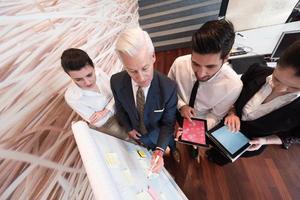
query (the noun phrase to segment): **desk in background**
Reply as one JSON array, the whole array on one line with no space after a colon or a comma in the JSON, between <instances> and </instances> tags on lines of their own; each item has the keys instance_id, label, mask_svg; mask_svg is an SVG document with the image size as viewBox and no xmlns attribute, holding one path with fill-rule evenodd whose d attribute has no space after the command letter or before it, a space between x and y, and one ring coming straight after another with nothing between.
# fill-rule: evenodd
<instances>
[{"instance_id":1,"label":"desk in background","mask_svg":"<svg viewBox=\"0 0 300 200\"><path fill-rule=\"evenodd\" d=\"M252 64L257 63L266 64L272 67L276 66L276 63L270 63L270 65L265 61L265 56L272 54L273 51L282 33L288 31L300 30L300 21L296 21L298 22L294 22L283 24L277 25L242 31L237 34L235 39L234 48L241 48L249 52L246 54L234 56L230 56L229 60L234 70L239 74L243 74L248 68Z\"/></svg>"},{"instance_id":2,"label":"desk in background","mask_svg":"<svg viewBox=\"0 0 300 200\"><path fill-rule=\"evenodd\" d=\"M253 29L240 32L239 33L245 37L242 37L238 35L237 35L235 39L234 47L241 47L247 50L250 50L250 52L246 54L237 56L230 57L230 59L234 59L258 55L266 55L271 54L277 43L282 33L286 31L300 30L300 21L295 21L297 22L294 22L283 24Z\"/></svg>"}]
</instances>

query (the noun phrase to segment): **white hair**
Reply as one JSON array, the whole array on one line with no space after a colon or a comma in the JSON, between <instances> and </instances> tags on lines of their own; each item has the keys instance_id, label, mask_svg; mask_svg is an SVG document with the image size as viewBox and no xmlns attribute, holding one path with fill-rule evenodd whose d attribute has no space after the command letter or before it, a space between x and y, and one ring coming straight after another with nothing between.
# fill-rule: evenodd
<instances>
[{"instance_id":1,"label":"white hair","mask_svg":"<svg viewBox=\"0 0 300 200\"><path fill-rule=\"evenodd\" d=\"M153 44L149 35L146 31L144 31L138 26L134 27L133 27L125 29L119 36L116 43L116 49L117 53L123 53L128 55L132 57L137 55L142 48L146 45L150 54L154 54L154 48Z\"/></svg>"}]
</instances>

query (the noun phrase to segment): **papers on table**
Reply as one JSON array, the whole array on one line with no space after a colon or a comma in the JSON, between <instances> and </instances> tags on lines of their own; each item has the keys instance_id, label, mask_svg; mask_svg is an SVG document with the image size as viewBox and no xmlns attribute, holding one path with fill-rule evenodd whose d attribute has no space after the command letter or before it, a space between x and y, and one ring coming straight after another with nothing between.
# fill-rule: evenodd
<instances>
[{"instance_id":1,"label":"papers on table","mask_svg":"<svg viewBox=\"0 0 300 200\"><path fill-rule=\"evenodd\" d=\"M81 121L72 125L72 128L77 145L79 150L92 188L94 193L95 199L117 200L122 199L145 199L150 198L151 200L158 199L187 199L168 173L164 168L160 174L155 174L147 180L147 174L150 164L151 155L145 148L113 137L99 132L89 128L85 122ZM145 155L141 156L141 152L145 152Z\"/></svg>"}]
</instances>

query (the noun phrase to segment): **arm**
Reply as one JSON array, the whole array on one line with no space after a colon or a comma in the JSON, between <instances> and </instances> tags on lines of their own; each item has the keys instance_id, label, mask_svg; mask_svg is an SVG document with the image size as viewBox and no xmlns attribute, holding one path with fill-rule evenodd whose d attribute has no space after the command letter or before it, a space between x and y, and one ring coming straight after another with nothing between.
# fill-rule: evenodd
<instances>
[{"instance_id":1,"label":"arm","mask_svg":"<svg viewBox=\"0 0 300 200\"><path fill-rule=\"evenodd\" d=\"M282 142L280 138L276 135L271 135L269 136L254 138L251 140L250 141L251 146L248 149L248 151L255 151L259 149L263 145L270 145L274 144L278 145L282 144Z\"/></svg>"},{"instance_id":2,"label":"arm","mask_svg":"<svg viewBox=\"0 0 300 200\"><path fill-rule=\"evenodd\" d=\"M175 81L176 82L178 87L177 94L178 101L177 106L178 113L176 113L176 119L180 126L182 126L183 120L183 118L185 118L189 120L195 115L194 110L194 109L189 106L187 100L187 98L184 93L180 91L186 91L184 90L185 86L183 85L181 85L180 81L181 77L177 77L180 75L176 75L176 71L180 65L178 67L176 63L177 60L175 60L169 71L168 76L170 79ZM188 77L184 77L187 78L188 81ZM187 84L186 80L185 83L186 84Z\"/></svg>"},{"instance_id":3,"label":"arm","mask_svg":"<svg viewBox=\"0 0 300 200\"><path fill-rule=\"evenodd\" d=\"M225 118L224 123L232 132L235 132L240 130L241 123L240 120L242 113L242 109L245 104L240 105L240 99L243 99L243 97L247 92L246 91L242 91L239 98L231 108ZM260 74L265 74L264 77L272 73L272 69L268 67L256 63L252 65L251 65L246 72L242 75L241 79L243 83L243 87L246 88L249 83L253 82L253 78L257 76L263 76Z\"/></svg>"},{"instance_id":4,"label":"arm","mask_svg":"<svg viewBox=\"0 0 300 200\"><path fill-rule=\"evenodd\" d=\"M280 138L280 139L282 143L283 147L283 148L287 149L293 144L300 144L300 126L299 126L289 131L284 132L281 134L277 136ZM300 125L300 122L299 123Z\"/></svg>"},{"instance_id":5,"label":"arm","mask_svg":"<svg viewBox=\"0 0 300 200\"><path fill-rule=\"evenodd\" d=\"M283 145L283 148L288 149L292 144L296 144L296 143L300 144L300 127L297 127L285 132L278 133L278 135L272 135L264 137L255 138L249 142L253 145L247 150L251 151L259 149L262 145Z\"/></svg>"},{"instance_id":6,"label":"arm","mask_svg":"<svg viewBox=\"0 0 300 200\"><path fill-rule=\"evenodd\" d=\"M187 103L186 104L182 97L178 94L177 97L178 98L177 109L179 110L184 106L188 106L189 107Z\"/></svg>"},{"instance_id":7,"label":"arm","mask_svg":"<svg viewBox=\"0 0 300 200\"><path fill-rule=\"evenodd\" d=\"M116 116L120 124L125 127L126 132L129 132L133 130L131 123L129 119L129 117L127 113L123 107L115 90L113 78L110 80L111 86L111 88L114 98L116 110Z\"/></svg>"},{"instance_id":8,"label":"arm","mask_svg":"<svg viewBox=\"0 0 300 200\"><path fill-rule=\"evenodd\" d=\"M175 71L177 67L176 66L176 60L175 60L170 69L168 75L169 78L174 81L178 83L176 80L176 71ZM178 110L182 107L188 104L188 103L184 101L184 99L180 94L180 92L178 92L177 95L178 100L177 107Z\"/></svg>"},{"instance_id":9,"label":"arm","mask_svg":"<svg viewBox=\"0 0 300 200\"><path fill-rule=\"evenodd\" d=\"M268 67L265 65L257 63L255 63L251 65L246 72L242 75L241 79L244 84L245 84L253 80L253 77L262 76L262 75L266 76L272 74L274 68Z\"/></svg>"},{"instance_id":10,"label":"arm","mask_svg":"<svg viewBox=\"0 0 300 200\"><path fill-rule=\"evenodd\" d=\"M176 116L177 94L176 86L174 86L172 91L166 102L165 106L165 110L163 114L162 118L160 122L160 132L158 140L157 147L162 149L165 150L174 131L175 122Z\"/></svg>"},{"instance_id":11,"label":"arm","mask_svg":"<svg viewBox=\"0 0 300 200\"><path fill-rule=\"evenodd\" d=\"M175 122L176 118L177 92L175 85L172 92L170 96L165 105L165 110L163 114L162 118L160 121L160 131L156 148L152 155L151 162L151 168L150 166L151 171L158 173L162 168L164 164L163 155L164 152L167 146L168 145L174 131Z\"/></svg>"},{"instance_id":12,"label":"arm","mask_svg":"<svg viewBox=\"0 0 300 200\"><path fill-rule=\"evenodd\" d=\"M224 117L235 102L237 99L242 89L242 84L241 84L236 87L232 89L230 93L227 93L227 94L217 105L213 107L211 111L208 115L207 117L207 121L208 131L221 121L222 118Z\"/></svg>"},{"instance_id":13,"label":"arm","mask_svg":"<svg viewBox=\"0 0 300 200\"><path fill-rule=\"evenodd\" d=\"M89 117L90 118L95 112L95 111L87 106L78 102L73 101L71 100L65 99L68 105L79 115L86 121L90 123Z\"/></svg>"},{"instance_id":14,"label":"arm","mask_svg":"<svg viewBox=\"0 0 300 200\"><path fill-rule=\"evenodd\" d=\"M105 108L101 110L97 111L96 111L85 104L79 101L75 101L66 99L66 101L70 107L86 121L91 124L97 127L99 127L103 125L106 121L107 119L107 115L113 112L111 112Z\"/></svg>"},{"instance_id":15,"label":"arm","mask_svg":"<svg viewBox=\"0 0 300 200\"><path fill-rule=\"evenodd\" d=\"M100 69L97 69L97 73L99 73L99 76L98 76L101 81L101 91L108 97L106 98L110 98L110 100L106 106L105 108L110 111L110 112L114 114L115 112L115 102L113 96L112 91L108 83L110 82L109 76L104 72Z\"/></svg>"},{"instance_id":16,"label":"arm","mask_svg":"<svg viewBox=\"0 0 300 200\"><path fill-rule=\"evenodd\" d=\"M224 120L224 125L226 125L231 132L236 132L240 130L240 124L241 126L240 119L237 115L236 112L234 105L233 105L228 112L228 113Z\"/></svg>"},{"instance_id":17,"label":"arm","mask_svg":"<svg viewBox=\"0 0 300 200\"><path fill-rule=\"evenodd\" d=\"M114 114L115 112L115 102L113 96L110 101L108 103L105 108L110 111L110 112Z\"/></svg>"}]
</instances>

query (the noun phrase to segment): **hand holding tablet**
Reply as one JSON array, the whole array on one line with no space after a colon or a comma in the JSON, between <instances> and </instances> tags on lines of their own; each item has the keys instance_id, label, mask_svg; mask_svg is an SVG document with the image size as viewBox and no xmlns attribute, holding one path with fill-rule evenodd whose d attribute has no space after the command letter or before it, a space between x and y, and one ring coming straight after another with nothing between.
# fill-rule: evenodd
<instances>
[{"instance_id":1,"label":"hand holding tablet","mask_svg":"<svg viewBox=\"0 0 300 200\"><path fill-rule=\"evenodd\" d=\"M232 162L234 161L243 153L248 149L250 145L249 140L243 133L239 132L232 133L228 128L222 124L220 124L208 132L208 137L215 143L219 150L229 158Z\"/></svg>"},{"instance_id":2,"label":"hand holding tablet","mask_svg":"<svg viewBox=\"0 0 300 200\"><path fill-rule=\"evenodd\" d=\"M248 149L250 145L249 140L243 133L239 132L232 132L228 127L221 124L217 125L216 127L209 131L207 131L207 121L203 119L192 118L192 121L188 120L189 119L184 119L183 123L182 134L178 138L178 142L191 145L202 146L208 147L208 140L212 141L224 155L225 155L233 162L243 153Z\"/></svg>"},{"instance_id":3,"label":"hand holding tablet","mask_svg":"<svg viewBox=\"0 0 300 200\"><path fill-rule=\"evenodd\" d=\"M208 146L206 137L207 127L206 120L202 119L194 118L193 117L191 121L184 119L183 124L182 134L183 135L179 136L178 141L179 142L191 145L204 146Z\"/></svg>"}]
</instances>

